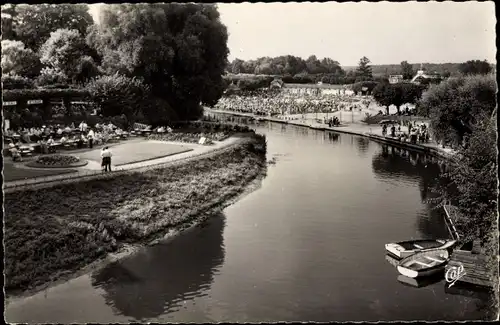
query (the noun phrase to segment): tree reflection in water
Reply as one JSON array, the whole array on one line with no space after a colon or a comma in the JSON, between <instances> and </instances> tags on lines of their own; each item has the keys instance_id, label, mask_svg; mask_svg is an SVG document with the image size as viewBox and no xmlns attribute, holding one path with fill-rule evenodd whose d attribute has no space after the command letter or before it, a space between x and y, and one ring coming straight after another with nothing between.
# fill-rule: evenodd
<instances>
[{"instance_id":1,"label":"tree reflection in water","mask_svg":"<svg viewBox=\"0 0 500 325\"><path fill-rule=\"evenodd\" d=\"M447 190L448 183L443 174L446 170L444 162L437 158L426 154L386 145L382 145L382 149L378 154L374 155L372 162L372 169L375 174L387 179L391 179L403 183L411 179L418 180L419 189L421 201L425 204L426 213L418 216L418 229L425 235L429 237L436 237L449 236L446 226L443 209L433 200L439 197L441 192Z\"/></svg>"},{"instance_id":2,"label":"tree reflection in water","mask_svg":"<svg viewBox=\"0 0 500 325\"><path fill-rule=\"evenodd\" d=\"M139 253L121 261L112 264L92 274L92 285L101 288L105 291L104 297L107 304L113 307L121 314L142 321L153 318L180 308L180 303L184 301L201 295L210 288L214 274L223 263L224 257L223 231L225 224L225 216L221 214L212 217L203 225L187 231L170 242L150 247Z\"/></svg>"}]
</instances>

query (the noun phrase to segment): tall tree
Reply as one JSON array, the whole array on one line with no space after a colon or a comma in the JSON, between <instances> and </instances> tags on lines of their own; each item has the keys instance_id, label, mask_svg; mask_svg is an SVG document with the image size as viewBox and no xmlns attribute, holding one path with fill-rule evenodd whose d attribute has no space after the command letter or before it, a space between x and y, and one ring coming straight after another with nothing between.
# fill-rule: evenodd
<instances>
[{"instance_id":1,"label":"tall tree","mask_svg":"<svg viewBox=\"0 0 500 325\"><path fill-rule=\"evenodd\" d=\"M392 88L390 84L385 82L381 82L374 88L372 92L373 96L377 103L378 103L386 108L386 114L389 115L389 107L392 103Z\"/></svg>"},{"instance_id":2,"label":"tall tree","mask_svg":"<svg viewBox=\"0 0 500 325\"><path fill-rule=\"evenodd\" d=\"M430 88L422 94L422 98L419 103L419 113L430 117L435 138L456 145L460 145L466 134L470 134L473 126L477 121L479 117L485 114L490 115L494 110L496 106L496 94L497 88L495 75L490 74L489 75L463 76L455 78L450 78L441 83Z\"/></svg>"},{"instance_id":3,"label":"tall tree","mask_svg":"<svg viewBox=\"0 0 500 325\"><path fill-rule=\"evenodd\" d=\"M208 4L170 4L156 3L154 4L119 4L102 6L100 24L95 27L88 37L89 42L99 51L103 58L103 67L108 72L124 71L130 76L141 76L154 95L166 101L176 112L180 119L188 119L200 117L202 113L200 103L214 103L213 93L209 88L223 86L222 75L227 64L227 29L221 22L216 5Z\"/></svg>"},{"instance_id":4,"label":"tall tree","mask_svg":"<svg viewBox=\"0 0 500 325\"><path fill-rule=\"evenodd\" d=\"M3 74L8 74L31 78L35 77L39 74L42 67L40 60L37 54L30 49L26 48L22 42L10 40L1 40L1 65Z\"/></svg>"},{"instance_id":5,"label":"tall tree","mask_svg":"<svg viewBox=\"0 0 500 325\"><path fill-rule=\"evenodd\" d=\"M413 78L414 74L413 68L411 64L410 64L406 61L402 61L401 64L401 74L402 74L404 79L408 80Z\"/></svg>"},{"instance_id":6,"label":"tall tree","mask_svg":"<svg viewBox=\"0 0 500 325\"><path fill-rule=\"evenodd\" d=\"M37 52L39 48L50 36L50 33L62 28L71 29L75 29L79 31L81 35L86 35L87 28L93 24L93 19L89 12L87 4L47 4L23 5L16 6L16 14L15 29L16 39L23 41L27 47Z\"/></svg>"},{"instance_id":7,"label":"tall tree","mask_svg":"<svg viewBox=\"0 0 500 325\"><path fill-rule=\"evenodd\" d=\"M77 30L59 29L53 32L52 31L50 38L40 47L40 59L42 63L56 71L60 71L70 80L75 81L80 78L79 74L81 61L86 48L86 44L85 41ZM83 57L84 61L89 58Z\"/></svg>"},{"instance_id":8,"label":"tall tree","mask_svg":"<svg viewBox=\"0 0 500 325\"><path fill-rule=\"evenodd\" d=\"M356 73L358 81L364 81L373 80L372 67L369 65L371 61L366 57L365 56L360 59Z\"/></svg>"},{"instance_id":9,"label":"tall tree","mask_svg":"<svg viewBox=\"0 0 500 325\"><path fill-rule=\"evenodd\" d=\"M242 72L242 66L244 62L243 60L237 58L235 59L234 59L230 65L230 72L237 74Z\"/></svg>"},{"instance_id":10,"label":"tall tree","mask_svg":"<svg viewBox=\"0 0 500 325\"><path fill-rule=\"evenodd\" d=\"M16 4L6 4L1 6L1 20L2 26L1 28L2 40L16 40L16 34L14 29L17 18Z\"/></svg>"},{"instance_id":11,"label":"tall tree","mask_svg":"<svg viewBox=\"0 0 500 325\"><path fill-rule=\"evenodd\" d=\"M460 64L459 69L462 74L467 75L471 75L480 74L484 75L489 73L493 70L491 66L486 60L482 61L478 60L471 60L464 63Z\"/></svg>"}]
</instances>

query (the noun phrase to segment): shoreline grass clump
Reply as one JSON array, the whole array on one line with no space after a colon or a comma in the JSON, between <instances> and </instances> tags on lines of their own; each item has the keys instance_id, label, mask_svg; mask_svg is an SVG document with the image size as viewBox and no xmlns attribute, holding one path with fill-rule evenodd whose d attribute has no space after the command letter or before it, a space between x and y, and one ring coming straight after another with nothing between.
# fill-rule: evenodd
<instances>
[{"instance_id":1,"label":"shoreline grass clump","mask_svg":"<svg viewBox=\"0 0 500 325\"><path fill-rule=\"evenodd\" d=\"M208 157L162 168L153 169L145 172L134 172L105 179L58 185L49 189L28 190L5 194L5 290L8 295L14 295L56 279L62 274L76 271L111 252L118 250L126 244L143 244L162 237L171 230L178 230L206 215L207 211L214 211L223 207L225 203L242 193L250 182L264 173L266 166L266 150L265 137L253 134L236 146L217 152Z\"/></svg>"}]
</instances>

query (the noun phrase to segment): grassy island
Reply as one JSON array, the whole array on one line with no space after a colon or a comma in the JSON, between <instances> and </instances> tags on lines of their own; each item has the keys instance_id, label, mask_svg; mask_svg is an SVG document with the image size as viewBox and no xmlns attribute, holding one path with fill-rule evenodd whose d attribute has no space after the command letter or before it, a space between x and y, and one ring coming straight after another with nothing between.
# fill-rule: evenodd
<instances>
[{"instance_id":1,"label":"grassy island","mask_svg":"<svg viewBox=\"0 0 500 325\"><path fill-rule=\"evenodd\" d=\"M131 172L114 177L69 184L62 184L46 189L33 189L5 194L5 261L6 291L8 295L14 295L50 282L66 274L71 274L87 265L104 257L109 253L118 251L126 244L145 244L162 237L170 231L183 229L194 222L206 218L242 193L250 182L266 172L266 148L265 137L252 133L247 133L239 144L214 153L208 156L161 168L152 169L145 172Z\"/></svg>"}]
</instances>

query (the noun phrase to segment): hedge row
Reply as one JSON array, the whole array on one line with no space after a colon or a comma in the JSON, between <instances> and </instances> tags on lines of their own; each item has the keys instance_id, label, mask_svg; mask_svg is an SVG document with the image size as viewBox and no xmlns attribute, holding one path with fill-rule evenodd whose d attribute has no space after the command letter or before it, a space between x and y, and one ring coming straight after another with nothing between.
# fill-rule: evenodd
<instances>
[{"instance_id":1,"label":"hedge row","mask_svg":"<svg viewBox=\"0 0 500 325\"><path fill-rule=\"evenodd\" d=\"M3 90L2 94L3 96L3 101L9 101L26 100L39 99L60 98L77 97L82 98L90 96L89 92L85 89L74 88L62 89L15 89Z\"/></svg>"},{"instance_id":2,"label":"hedge row","mask_svg":"<svg viewBox=\"0 0 500 325\"><path fill-rule=\"evenodd\" d=\"M182 121L180 122L173 122L171 125L172 128L177 129L200 130L200 132L209 132L207 133L215 132L238 133L244 133L252 131L248 126L242 125L236 125L224 124L215 122L199 121Z\"/></svg>"}]
</instances>

